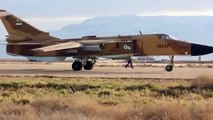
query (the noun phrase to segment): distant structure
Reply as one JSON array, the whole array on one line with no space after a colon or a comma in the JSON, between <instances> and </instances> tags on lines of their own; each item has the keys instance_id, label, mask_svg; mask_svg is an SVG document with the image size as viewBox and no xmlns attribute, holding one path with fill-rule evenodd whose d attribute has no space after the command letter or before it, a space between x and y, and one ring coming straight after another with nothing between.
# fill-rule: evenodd
<instances>
[{"instance_id":1,"label":"distant structure","mask_svg":"<svg viewBox=\"0 0 213 120\"><path fill-rule=\"evenodd\" d=\"M200 56L199 55L198 61L201 62L202 61L202 57Z\"/></svg>"},{"instance_id":2,"label":"distant structure","mask_svg":"<svg viewBox=\"0 0 213 120\"><path fill-rule=\"evenodd\" d=\"M136 60L146 63L147 62L152 62L157 61L152 57L145 56L143 57L136 57Z\"/></svg>"}]
</instances>

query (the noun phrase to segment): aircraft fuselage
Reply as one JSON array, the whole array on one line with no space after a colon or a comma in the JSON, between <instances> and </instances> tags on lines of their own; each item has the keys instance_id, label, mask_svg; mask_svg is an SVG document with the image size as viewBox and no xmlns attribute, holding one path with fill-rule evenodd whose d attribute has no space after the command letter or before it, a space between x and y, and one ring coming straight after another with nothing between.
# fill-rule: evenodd
<instances>
[{"instance_id":1,"label":"aircraft fuselage","mask_svg":"<svg viewBox=\"0 0 213 120\"><path fill-rule=\"evenodd\" d=\"M73 49L57 51L48 52L38 51L32 51L32 49L41 47L45 47L42 45L38 45L34 44L30 45L7 45L7 52L10 53L18 55L27 56L35 56L46 57L51 56L66 57L73 56L71 57L92 56L96 57L101 56L117 55L136 56L161 56L189 55L202 55L207 54L213 52L213 48L211 47L195 44L177 40L170 38L164 34L149 34L145 35L124 36L108 37L94 37L90 39L93 40L97 40L102 39L100 40L114 39L118 39L122 40L116 43L95 44L89 44L77 49ZM76 41L80 42L84 39L81 38L77 39L68 39L60 41L61 43L69 41ZM57 44L60 42L52 43L48 43L48 42L44 44L48 44L47 45L53 44Z\"/></svg>"}]
</instances>

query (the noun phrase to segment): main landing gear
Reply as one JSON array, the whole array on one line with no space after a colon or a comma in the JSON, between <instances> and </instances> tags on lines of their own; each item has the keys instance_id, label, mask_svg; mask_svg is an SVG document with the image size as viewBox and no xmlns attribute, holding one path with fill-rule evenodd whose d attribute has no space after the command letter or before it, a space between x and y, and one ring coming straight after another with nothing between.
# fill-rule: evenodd
<instances>
[{"instance_id":1,"label":"main landing gear","mask_svg":"<svg viewBox=\"0 0 213 120\"><path fill-rule=\"evenodd\" d=\"M92 70L94 65L95 64L91 61L87 61L85 65L83 65L84 69L87 70Z\"/></svg>"},{"instance_id":2,"label":"main landing gear","mask_svg":"<svg viewBox=\"0 0 213 120\"><path fill-rule=\"evenodd\" d=\"M171 63L165 67L165 69L167 72L171 72L173 70L174 64L174 56L169 56L171 60Z\"/></svg>"},{"instance_id":3,"label":"main landing gear","mask_svg":"<svg viewBox=\"0 0 213 120\"><path fill-rule=\"evenodd\" d=\"M96 63L96 59L92 58L94 59L83 59L75 60L72 65L73 72L74 71L80 71L84 68L86 70L92 70L95 63Z\"/></svg>"},{"instance_id":4,"label":"main landing gear","mask_svg":"<svg viewBox=\"0 0 213 120\"><path fill-rule=\"evenodd\" d=\"M73 62L72 67L73 71L78 71L82 70L82 64L83 66L82 62L78 61L74 61L76 62Z\"/></svg>"}]
</instances>

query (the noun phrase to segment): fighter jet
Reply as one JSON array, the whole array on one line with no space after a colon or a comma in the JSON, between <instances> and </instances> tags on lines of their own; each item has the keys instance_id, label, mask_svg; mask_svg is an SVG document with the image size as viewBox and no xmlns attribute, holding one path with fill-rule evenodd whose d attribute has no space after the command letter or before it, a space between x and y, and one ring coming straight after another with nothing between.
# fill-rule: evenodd
<instances>
[{"instance_id":1,"label":"fighter jet","mask_svg":"<svg viewBox=\"0 0 213 120\"><path fill-rule=\"evenodd\" d=\"M90 36L86 36L81 38L63 39L57 38L53 36L49 35L49 33L39 30L29 24L21 19L13 15L5 10L0 10L0 17L9 35L6 35L7 45L7 53L11 55L30 57L72 57L76 60L72 64L72 69L75 71L79 71L83 69L88 70L92 70L94 65L99 57L104 57L114 59L124 59L130 61L132 56L169 56L171 59L171 63L166 66L165 70L169 72L173 70L174 62L174 56L198 56L213 53L213 47L204 45L197 44L186 42L173 38L166 34L146 34L123 36L102 37Z\"/></svg>"}]
</instances>

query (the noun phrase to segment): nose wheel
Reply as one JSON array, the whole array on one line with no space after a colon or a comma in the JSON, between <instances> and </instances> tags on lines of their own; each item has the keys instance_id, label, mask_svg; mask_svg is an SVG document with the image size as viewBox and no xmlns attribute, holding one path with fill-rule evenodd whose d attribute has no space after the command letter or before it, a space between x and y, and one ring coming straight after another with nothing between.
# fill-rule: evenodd
<instances>
[{"instance_id":1,"label":"nose wheel","mask_svg":"<svg viewBox=\"0 0 213 120\"><path fill-rule=\"evenodd\" d=\"M165 68L166 71L169 72L173 71L174 63L174 56L170 56L171 60L171 64L167 65Z\"/></svg>"},{"instance_id":2,"label":"nose wheel","mask_svg":"<svg viewBox=\"0 0 213 120\"><path fill-rule=\"evenodd\" d=\"M167 72L171 72L173 69L173 65L167 65L165 68L165 69Z\"/></svg>"}]
</instances>

